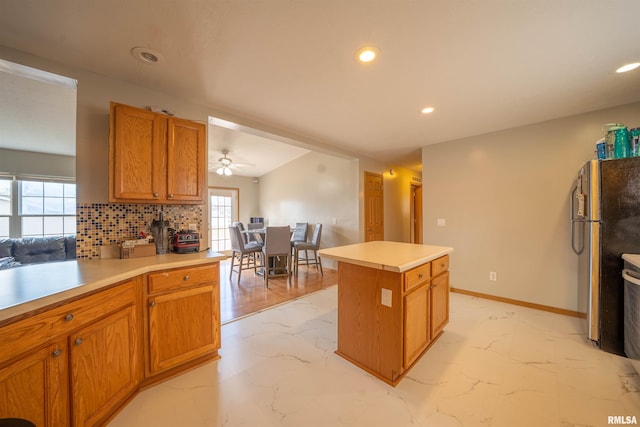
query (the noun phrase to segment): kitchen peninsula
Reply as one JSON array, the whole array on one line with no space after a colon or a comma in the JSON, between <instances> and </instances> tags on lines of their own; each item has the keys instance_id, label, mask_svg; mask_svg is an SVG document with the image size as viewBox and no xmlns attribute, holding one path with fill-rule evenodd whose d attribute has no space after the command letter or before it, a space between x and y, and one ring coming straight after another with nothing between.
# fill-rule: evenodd
<instances>
[{"instance_id":1,"label":"kitchen peninsula","mask_svg":"<svg viewBox=\"0 0 640 427\"><path fill-rule=\"evenodd\" d=\"M0 417L24 418L41 427L102 425L142 389L218 357L220 342L219 261L227 257L213 251L190 254L171 254L140 258L67 261L22 266L0 271L0 391L4 401L0 408Z\"/></svg>"},{"instance_id":2,"label":"kitchen peninsula","mask_svg":"<svg viewBox=\"0 0 640 427\"><path fill-rule=\"evenodd\" d=\"M319 250L319 256L338 261L338 343L337 354L391 385L396 386L409 370L442 333L449 317L449 253L453 252L453 248L447 247L384 241L368 242Z\"/></svg>"}]
</instances>

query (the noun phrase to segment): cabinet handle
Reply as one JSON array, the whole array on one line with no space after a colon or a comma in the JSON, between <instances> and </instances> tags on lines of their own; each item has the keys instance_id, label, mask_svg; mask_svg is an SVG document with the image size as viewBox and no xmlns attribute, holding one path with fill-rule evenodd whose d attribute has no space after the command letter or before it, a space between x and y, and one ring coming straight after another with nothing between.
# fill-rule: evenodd
<instances>
[{"instance_id":1,"label":"cabinet handle","mask_svg":"<svg viewBox=\"0 0 640 427\"><path fill-rule=\"evenodd\" d=\"M423 274L421 273L419 273L418 278L421 279L423 278Z\"/></svg>"},{"instance_id":2,"label":"cabinet handle","mask_svg":"<svg viewBox=\"0 0 640 427\"><path fill-rule=\"evenodd\" d=\"M185 281L186 281L190 280L190 276L189 275L185 275L183 279Z\"/></svg>"},{"instance_id":3,"label":"cabinet handle","mask_svg":"<svg viewBox=\"0 0 640 427\"><path fill-rule=\"evenodd\" d=\"M150 303L149 301L149 306L151 307L155 307L156 303L155 301L151 301Z\"/></svg>"},{"instance_id":4,"label":"cabinet handle","mask_svg":"<svg viewBox=\"0 0 640 427\"><path fill-rule=\"evenodd\" d=\"M70 313L66 315L64 319L67 322L69 322L73 320L74 319L74 315L71 313Z\"/></svg>"},{"instance_id":5,"label":"cabinet handle","mask_svg":"<svg viewBox=\"0 0 640 427\"><path fill-rule=\"evenodd\" d=\"M174 196L174 194L168 194L168 198L173 198Z\"/></svg>"},{"instance_id":6,"label":"cabinet handle","mask_svg":"<svg viewBox=\"0 0 640 427\"><path fill-rule=\"evenodd\" d=\"M74 342L74 343L76 346L81 344L83 343L83 339L79 337L80 338L77 338Z\"/></svg>"},{"instance_id":7,"label":"cabinet handle","mask_svg":"<svg viewBox=\"0 0 640 427\"><path fill-rule=\"evenodd\" d=\"M52 352L52 356L53 358L57 358L57 357L61 356L62 352L60 349L56 349L56 350Z\"/></svg>"},{"instance_id":8,"label":"cabinet handle","mask_svg":"<svg viewBox=\"0 0 640 427\"><path fill-rule=\"evenodd\" d=\"M432 284L432 288L435 288L439 286L436 284Z\"/></svg>"},{"instance_id":9,"label":"cabinet handle","mask_svg":"<svg viewBox=\"0 0 640 427\"><path fill-rule=\"evenodd\" d=\"M159 197L159 193L158 192L154 192L153 195L155 197Z\"/></svg>"}]
</instances>

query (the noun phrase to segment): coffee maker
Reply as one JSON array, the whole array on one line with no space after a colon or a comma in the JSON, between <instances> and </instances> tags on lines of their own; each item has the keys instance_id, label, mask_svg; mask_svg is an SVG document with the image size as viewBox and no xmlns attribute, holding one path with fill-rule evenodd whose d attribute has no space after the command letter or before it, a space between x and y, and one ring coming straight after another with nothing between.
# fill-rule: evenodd
<instances>
[{"instance_id":1,"label":"coffee maker","mask_svg":"<svg viewBox=\"0 0 640 427\"><path fill-rule=\"evenodd\" d=\"M158 220L153 220L151 224L151 232L153 236L156 243L156 254L164 254L168 253L169 236L168 232L169 228L169 221L163 220L163 213L160 211Z\"/></svg>"}]
</instances>

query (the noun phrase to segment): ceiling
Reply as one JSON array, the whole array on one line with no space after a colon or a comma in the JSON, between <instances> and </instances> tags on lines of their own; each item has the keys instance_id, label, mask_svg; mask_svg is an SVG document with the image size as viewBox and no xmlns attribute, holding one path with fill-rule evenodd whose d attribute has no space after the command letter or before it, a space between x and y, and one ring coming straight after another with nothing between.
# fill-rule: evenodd
<instances>
[{"instance_id":1,"label":"ceiling","mask_svg":"<svg viewBox=\"0 0 640 427\"><path fill-rule=\"evenodd\" d=\"M640 2L636 0L460 0L446 1L424 0L268 0L111 0L107 2L21 0L0 0L0 45L167 93L221 112L305 138L310 141L373 158L390 165L419 167L421 146L595 110L640 101L640 70L618 75L614 70L625 63L640 61ZM129 51L140 45L160 53L160 62L150 65L134 59ZM380 52L375 62L363 65L354 59L355 51L365 45L374 45ZM419 114L427 104L436 108L430 115Z\"/></svg>"}]
</instances>

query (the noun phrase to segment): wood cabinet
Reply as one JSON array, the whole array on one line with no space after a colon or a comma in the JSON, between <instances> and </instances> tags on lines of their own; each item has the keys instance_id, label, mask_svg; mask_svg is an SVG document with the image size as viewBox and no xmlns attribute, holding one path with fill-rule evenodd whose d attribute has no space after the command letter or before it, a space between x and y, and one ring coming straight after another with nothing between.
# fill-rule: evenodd
<instances>
[{"instance_id":1,"label":"wood cabinet","mask_svg":"<svg viewBox=\"0 0 640 427\"><path fill-rule=\"evenodd\" d=\"M405 286L404 307L404 367L409 368L422 354L432 341L438 337L448 322L449 316L449 288L448 255L435 260L404 273ZM422 278L418 285L406 286L416 282L416 276Z\"/></svg>"},{"instance_id":2,"label":"wood cabinet","mask_svg":"<svg viewBox=\"0 0 640 427\"><path fill-rule=\"evenodd\" d=\"M136 390L141 378L139 374L141 370L138 354L136 307L132 304L125 307L105 318L79 330L70 336L70 378L73 421L73 426L88 426L97 424L106 417L122 402Z\"/></svg>"},{"instance_id":3,"label":"wood cabinet","mask_svg":"<svg viewBox=\"0 0 640 427\"><path fill-rule=\"evenodd\" d=\"M69 420L68 366L67 345L65 340L61 340L30 353L12 363L6 364L0 370L0 418L21 418L29 420L38 426L50 427L69 426Z\"/></svg>"},{"instance_id":4,"label":"wood cabinet","mask_svg":"<svg viewBox=\"0 0 640 427\"><path fill-rule=\"evenodd\" d=\"M147 274L147 328L148 342L146 371L148 376L152 376L170 371L188 362L204 357L209 359L217 357L217 352L220 347L220 330L219 267L217 263L213 265L175 269Z\"/></svg>"},{"instance_id":5,"label":"wood cabinet","mask_svg":"<svg viewBox=\"0 0 640 427\"><path fill-rule=\"evenodd\" d=\"M404 297L404 334L403 365L405 368L411 366L416 360L430 344L432 335L431 324L431 299L430 285L427 280L423 285L413 291Z\"/></svg>"},{"instance_id":6,"label":"wood cabinet","mask_svg":"<svg viewBox=\"0 0 640 427\"><path fill-rule=\"evenodd\" d=\"M390 384L395 386L442 332L449 319L449 290L448 255L441 257L404 272L394 272L340 261L338 265L338 348L336 353Z\"/></svg>"},{"instance_id":7,"label":"wood cabinet","mask_svg":"<svg viewBox=\"0 0 640 427\"><path fill-rule=\"evenodd\" d=\"M0 328L0 395L11 397L0 401L0 417L16 417L30 420L39 426L85 426L96 425L132 395L141 379L141 359L137 355L139 334L136 308L138 304L136 280L131 280L98 293Z\"/></svg>"},{"instance_id":8,"label":"wood cabinet","mask_svg":"<svg viewBox=\"0 0 640 427\"><path fill-rule=\"evenodd\" d=\"M23 418L31 421L39 427L79 427L103 425L142 388L218 357L220 340L219 262L215 261L207 264L148 273L20 318L3 322L0 330L0 418Z\"/></svg>"},{"instance_id":9,"label":"wood cabinet","mask_svg":"<svg viewBox=\"0 0 640 427\"><path fill-rule=\"evenodd\" d=\"M109 194L109 202L161 203L166 204L188 204L203 203L206 184L206 128L204 124L165 115L112 102L110 116Z\"/></svg>"}]
</instances>

